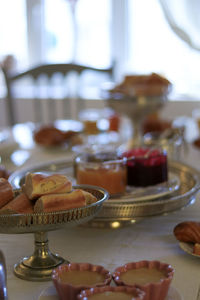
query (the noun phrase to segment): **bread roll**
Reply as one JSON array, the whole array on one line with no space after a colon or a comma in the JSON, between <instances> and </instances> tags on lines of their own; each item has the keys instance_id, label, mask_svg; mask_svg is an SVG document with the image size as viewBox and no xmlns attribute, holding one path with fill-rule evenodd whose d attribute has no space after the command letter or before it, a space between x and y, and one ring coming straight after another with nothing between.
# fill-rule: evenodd
<instances>
[{"instance_id":1,"label":"bread roll","mask_svg":"<svg viewBox=\"0 0 200 300\"><path fill-rule=\"evenodd\" d=\"M186 222L179 223L174 229L174 234L177 240L184 242L199 243L200 243L200 222L188 221L184 221Z\"/></svg>"},{"instance_id":2,"label":"bread roll","mask_svg":"<svg viewBox=\"0 0 200 300\"><path fill-rule=\"evenodd\" d=\"M0 213L7 213L11 212L12 213L33 213L33 204L24 193L21 193L7 204L0 209Z\"/></svg>"},{"instance_id":3,"label":"bread roll","mask_svg":"<svg viewBox=\"0 0 200 300\"><path fill-rule=\"evenodd\" d=\"M28 173L25 178L25 184L23 188L24 193L28 196L28 198L32 200L37 198L43 195L49 194L53 194L66 193L71 191L72 189L72 183L70 182L66 176L59 174L50 175L50 176L40 173Z\"/></svg>"},{"instance_id":4,"label":"bread roll","mask_svg":"<svg viewBox=\"0 0 200 300\"><path fill-rule=\"evenodd\" d=\"M91 204L92 203L97 201L96 197L95 197L91 194L80 189L78 189L71 192L72 193L56 194L52 194L41 196L36 202L34 208L34 212L51 212L55 211L66 210L80 207Z\"/></svg>"},{"instance_id":5,"label":"bread roll","mask_svg":"<svg viewBox=\"0 0 200 300\"><path fill-rule=\"evenodd\" d=\"M0 208L7 204L7 203L13 199L14 195L13 189L11 185L8 181L8 180L4 178L0 178Z\"/></svg>"}]
</instances>

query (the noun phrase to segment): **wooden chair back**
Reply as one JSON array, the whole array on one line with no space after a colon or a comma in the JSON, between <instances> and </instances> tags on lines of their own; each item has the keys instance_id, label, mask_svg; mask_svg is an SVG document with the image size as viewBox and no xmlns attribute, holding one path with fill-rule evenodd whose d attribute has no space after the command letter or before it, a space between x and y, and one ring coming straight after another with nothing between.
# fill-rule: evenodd
<instances>
[{"instance_id":1,"label":"wooden chair back","mask_svg":"<svg viewBox=\"0 0 200 300\"><path fill-rule=\"evenodd\" d=\"M12 73L3 66L1 66L4 75L6 88L6 99L8 118L8 122L11 126L17 123L16 111L15 106L16 97L13 86L17 82L21 79L26 78L31 78L33 83L34 91L33 99L34 99L33 111L34 117L35 122L42 122L42 112L41 103L41 99L39 91L40 90L39 83L39 78L44 75L48 80L49 83L55 74L60 74L64 79L70 74L75 73L78 77L86 71L98 72L100 74L107 74L111 80L112 79L114 70L114 65L109 68L105 69L94 68L92 67L70 63L68 64L46 64L35 67L20 73L14 74ZM48 106L48 110L49 118L52 122L55 118L55 108L54 103L56 99L52 97L51 90L45 100L49 99ZM77 87L77 93L76 97L79 97L79 92L78 94L79 87ZM68 106L67 101L63 101L64 104ZM65 83L62 84L65 85Z\"/></svg>"}]
</instances>

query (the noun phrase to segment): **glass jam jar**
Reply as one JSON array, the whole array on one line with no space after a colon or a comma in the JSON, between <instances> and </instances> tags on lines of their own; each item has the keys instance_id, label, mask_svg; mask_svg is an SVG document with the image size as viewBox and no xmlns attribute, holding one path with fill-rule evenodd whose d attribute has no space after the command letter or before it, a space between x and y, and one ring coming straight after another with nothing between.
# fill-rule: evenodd
<instances>
[{"instance_id":1,"label":"glass jam jar","mask_svg":"<svg viewBox=\"0 0 200 300\"><path fill-rule=\"evenodd\" d=\"M127 182L127 178L126 159L118 158L117 154L113 152L101 152L97 153L87 153L79 154L75 159L75 163L74 165L77 184L86 184L93 185L101 187L105 189L112 195L124 193L126 189Z\"/></svg>"},{"instance_id":2,"label":"glass jam jar","mask_svg":"<svg viewBox=\"0 0 200 300\"><path fill-rule=\"evenodd\" d=\"M168 180L167 152L160 148L137 147L122 153L121 156L127 158L127 184L130 186L140 187L144 187L158 184L164 182Z\"/></svg>"}]
</instances>

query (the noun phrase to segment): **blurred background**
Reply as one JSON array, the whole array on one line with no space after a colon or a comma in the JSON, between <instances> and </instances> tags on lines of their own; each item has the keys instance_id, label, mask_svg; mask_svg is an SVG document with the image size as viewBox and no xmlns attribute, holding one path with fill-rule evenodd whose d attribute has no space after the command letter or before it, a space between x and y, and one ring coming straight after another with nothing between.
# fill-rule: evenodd
<instances>
[{"instance_id":1,"label":"blurred background","mask_svg":"<svg viewBox=\"0 0 200 300\"><path fill-rule=\"evenodd\" d=\"M173 83L173 88L168 99L172 101L184 100L188 101L199 100L200 88L199 80L200 76L200 21L198 15L200 4L198 0L104 0L0 0L0 58L1 64L17 72L21 72L31 67L46 63L68 63L72 62L97 68L108 68L114 65L113 81L118 82L127 74L139 73L144 74L154 72L161 74ZM108 75L91 74L87 71L81 79L80 94L87 99L99 99L99 88L103 82L110 80ZM4 104L6 95L5 79L0 72L0 100L1 116L0 125L4 125L6 121ZM30 83L26 79L23 86L18 89L16 84L16 95L22 99L26 92L31 95ZM57 89L52 97L61 97Z\"/></svg>"}]
</instances>

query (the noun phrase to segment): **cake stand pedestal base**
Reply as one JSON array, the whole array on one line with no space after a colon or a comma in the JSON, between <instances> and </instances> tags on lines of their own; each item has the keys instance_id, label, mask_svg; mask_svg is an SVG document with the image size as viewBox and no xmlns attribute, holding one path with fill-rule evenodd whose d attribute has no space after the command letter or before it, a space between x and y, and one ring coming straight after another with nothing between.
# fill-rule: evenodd
<instances>
[{"instance_id":1,"label":"cake stand pedestal base","mask_svg":"<svg viewBox=\"0 0 200 300\"><path fill-rule=\"evenodd\" d=\"M18 277L25 280L36 281L44 281L51 280L51 274L53 269L60 265L64 263L70 263L64 259L56 254L52 254L48 247L48 243L47 232L38 232L36 233L35 234L35 250L33 254L33 255L24 258L18 263L14 266L14 274Z\"/></svg>"}]
</instances>

